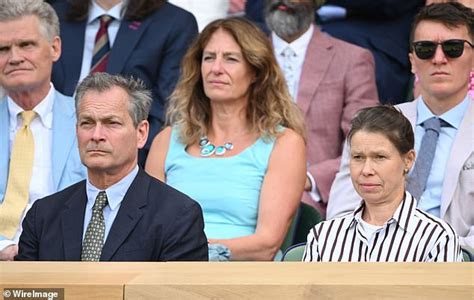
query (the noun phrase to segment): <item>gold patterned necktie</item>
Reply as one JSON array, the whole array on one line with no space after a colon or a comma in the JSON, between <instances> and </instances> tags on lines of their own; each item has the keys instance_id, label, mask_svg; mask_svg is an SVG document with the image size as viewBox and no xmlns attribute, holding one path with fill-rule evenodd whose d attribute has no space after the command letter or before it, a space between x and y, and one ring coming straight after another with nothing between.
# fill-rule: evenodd
<instances>
[{"instance_id":1,"label":"gold patterned necktie","mask_svg":"<svg viewBox=\"0 0 474 300\"><path fill-rule=\"evenodd\" d=\"M108 202L107 196L105 191L101 191L97 196L94 205L92 209L92 216L90 221L87 227L86 232L82 246L81 261L99 261L100 259L102 248L104 242L105 228L105 222L103 214L103 209L107 206Z\"/></svg>"},{"instance_id":2,"label":"gold patterned necktie","mask_svg":"<svg viewBox=\"0 0 474 300\"><path fill-rule=\"evenodd\" d=\"M0 206L0 235L4 236L10 239L13 238L18 228L22 214L27 205L29 198L29 187L32 174L34 155L34 139L30 128L30 124L37 114L33 111L24 111L20 114L23 121L22 126L17 131L12 148L9 169L9 173L7 186L5 196Z\"/></svg>"}]
</instances>

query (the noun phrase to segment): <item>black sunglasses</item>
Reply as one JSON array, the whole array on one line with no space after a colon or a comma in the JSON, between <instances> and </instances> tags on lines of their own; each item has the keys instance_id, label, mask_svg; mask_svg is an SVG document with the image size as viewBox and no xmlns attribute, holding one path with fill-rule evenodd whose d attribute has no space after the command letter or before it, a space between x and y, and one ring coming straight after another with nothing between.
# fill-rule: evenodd
<instances>
[{"instance_id":1,"label":"black sunglasses","mask_svg":"<svg viewBox=\"0 0 474 300\"><path fill-rule=\"evenodd\" d=\"M443 51L446 56L450 58L456 58L460 57L463 53L464 49L464 43L467 43L473 49L474 45L469 42L470 41L460 39L449 39L451 40L446 40L442 42L425 41L421 41L413 42L412 46L418 58L423 60L430 59L434 56L438 45L441 45Z\"/></svg>"}]
</instances>

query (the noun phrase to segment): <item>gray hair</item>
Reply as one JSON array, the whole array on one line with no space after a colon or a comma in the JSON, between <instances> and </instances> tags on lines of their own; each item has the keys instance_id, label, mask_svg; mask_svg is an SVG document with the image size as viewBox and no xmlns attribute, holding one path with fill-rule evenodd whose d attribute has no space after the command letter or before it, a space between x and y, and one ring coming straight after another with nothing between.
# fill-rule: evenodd
<instances>
[{"instance_id":1,"label":"gray hair","mask_svg":"<svg viewBox=\"0 0 474 300\"><path fill-rule=\"evenodd\" d=\"M150 109L152 101L151 91L147 89L142 80L133 78L133 77L126 78L120 75L113 75L106 73L96 73L89 75L81 82L77 88L75 96L76 113L78 113L79 106L86 92L91 91L103 92L111 89L114 87L122 88L129 96L129 114L132 119L134 126L137 127L140 122L147 119Z\"/></svg>"},{"instance_id":2,"label":"gray hair","mask_svg":"<svg viewBox=\"0 0 474 300\"><path fill-rule=\"evenodd\" d=\"M59 36L60 31L59 28L59 22L58 17L54 9L47 3L42 0L0 0L0 22L5 22L15 20L27 16L35 15L38 19L40 24L40 30L44 37L48 39L51 43L53 41L54 37Z\"/></svg>"}]
</instances>

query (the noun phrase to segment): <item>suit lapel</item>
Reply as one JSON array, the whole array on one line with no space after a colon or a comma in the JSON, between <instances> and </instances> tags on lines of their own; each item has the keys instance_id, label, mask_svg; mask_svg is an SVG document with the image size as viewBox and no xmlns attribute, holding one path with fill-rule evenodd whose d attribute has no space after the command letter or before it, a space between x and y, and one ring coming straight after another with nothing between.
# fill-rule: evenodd
<instances>
[{"instance_id":1,"label":"suit lapel","mask_svg":"<svg viewBox=\"0 0 474 300\"><path fill-rule=\"evenodd\" d=\"M84 221L84 217L87 200L85 181L83 181L81 185L74 194L72 194L65 204L66 208L61 214L62 232L64 240L64 259L67 261L75 261L80 260L82 247L82 238Z\"/></svg>"},{"instance_id":2,"label":"suit lapel","mask_svg":"<svg viewBox=\"0 0 474 300\"><path fill-rule=\"evenodd\" d=\"M108 64L106 69L108 73L115 74L122 72L129 57L136 45L147 28L151 22L151 18L147 18L140 22L138 21L122 20L120 26L120 27L113 45L110 55Z\"/></svg>"},{"instance_id":3,"label":"suit lapel","mask_svg":"<svg viewBox=\"0 0 474 300\"><path fill-rule=\"evenodd\" d=\"M458 183L461 170L464 163L474 149L472 142L472 138L474 135L474 106L471 100L467 111L454 139L445 173L451 175L444 176L441 199L440 217L444 218L446 211L449 206ZM419 96L415 101L398 105L404 114L409 119L415 131L417 116L417 102L422 100Z\"/></svg>"},{"instance_id":4,"label":"suit lapel","mask_svg":"<svg viewBox=\"0 0 474 300\"><path fill-rule=\"evenodd\" d=\"M7 98L5 97L2 99L0 99L0 204L3 200L3 196L5 193L7 182L9 166L8 167L9 161L9 116L7 102Z\"/></svg>"},{"instance_id":5,"label":"suit lapel","mask_svg":"<svg viewBox=\"0 0 474 300\"><path fill-rule=\"evenodd\" d=\"M53 110L53 121L52 130L53 134L52 143L52 156L51 158L54 163L52 165L54 189L59 190L60 180L68 158L76 139L75 130L75 113L72 107L68 106L68 102L72 102L69 98L65 99L61 94L55 91Z\"/></svg>"},{"instance_id":6,"label":"suit lapel","mask_svg":"<svg viewBox=\"0 0 474 300\"><path fill-rule=\"evenodd\" d=\"M414 133L416 129L417 111L417 105L418 101L421 101L421 96L413 101L397 105L397 107L401 110L403 114L410 122L412 126Z\"/></svg>"},{"instance_id":7,"label":"suit lapel","mask_svg":"<svg viewBox=\"0 0 474 300\"><path fill-rule=\"evenodd\" d=\"M446 168L443 184L441 200L441 207L440 216L443 218L449 206L454 194L456 187L459 182L459 178L463 165L474 150L474 145L473 141L474 133L474 109L473 100L470 100L469 105L462 122L457 131L455 138L451 147L451 151Z\"/></svg>"},{"instance_id":8,"label":"suit lapel","mask_svg":"<svg viewBox=\"0 0 474 300\"><path fill-rule=\"evenodd\" d=\"M122 202L117 215L113 223L103 247L100 261L110 261L113 256L129 235L141 218L144 212L142 208L146 206L148 197L148 187L150 183L150 180L144 172L141 168L126 194Z\"/></svg>"},{"instance_id":9,"label":"suit lapel","mask_svg":"<svg viewBox=\"0 0 474 300\"><path fill-rule=\"evenodd\" d=\"M300 79L297 98L297 103L305 116L306 114L314 95L329 67L334 55L334 51L331 50L333 45L330 39L315 26L313 35L308 46Z\"/></svg>"}]
</instances>

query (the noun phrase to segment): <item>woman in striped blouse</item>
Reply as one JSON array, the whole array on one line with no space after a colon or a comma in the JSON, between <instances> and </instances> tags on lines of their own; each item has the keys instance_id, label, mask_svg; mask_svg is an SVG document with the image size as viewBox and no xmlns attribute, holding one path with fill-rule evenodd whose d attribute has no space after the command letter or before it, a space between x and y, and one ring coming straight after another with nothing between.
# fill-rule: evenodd
<instances>
[{"instance_id":1,"label":"woman in striped blouse","mask_svg":"<svg viewBox=\"0 0 474 300\"><path fill-rule=\"evenodd\" d=\"M422 262L433 261L461 261L462 257L458 237L450 225L438 218L417 209L416 199L405 190L405 178L415 159L413 130L409 121L396 108L389 106L379 106L361 110L352 121L352 126L348 136L348 142L350 146L350 174L354 187L363 200L355 211L347 215L320 223L310 230L303 260L308 261L339 262L392 261Z\"/></svg>"}]
</instances>

